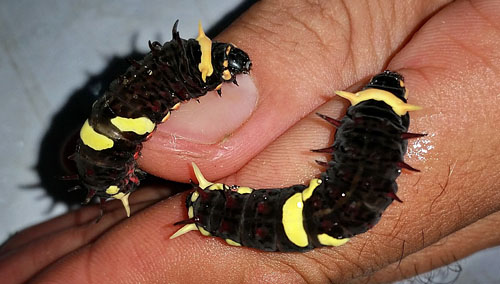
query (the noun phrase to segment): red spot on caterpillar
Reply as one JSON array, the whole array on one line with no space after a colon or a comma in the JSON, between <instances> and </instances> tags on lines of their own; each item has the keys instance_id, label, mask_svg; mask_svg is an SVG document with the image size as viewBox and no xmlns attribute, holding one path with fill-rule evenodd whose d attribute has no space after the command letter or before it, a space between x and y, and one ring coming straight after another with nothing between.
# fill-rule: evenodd
<instances>
[{"instance_id":1,"label":"red spot on caterpillar","mask_svg":"<svg viewBox=\"0 0 500 284\"><path fill-rule=\"evenodd\" d=\"M330 232L334 225L332 221L328 220L323 220L320 225L324 232Z\"/></svg>"},{"instance_id":2,"label":"red spot on caterpillar","mask_svg":"<svg viewBox=\"0 0 500 284\"><path fill-rule=\"evenodd\" d=\"M231 194L226 191L224 191L226 199L226 207L229 208L234 208L237 204L236 200L235 200Z\"/></svg>"},{"instance_id":3,"label":"red spot on caterpillar","mask_svg":"<svg viewBox=\"0 0 500 284\"><path fill-rule=\"evenodd\" d=\"M60 180L70 181L75 180L79 180L79 178L78 174L73 174L75 175L67 175L59 177Z\"/></svg>"},{"instance_id":4,"label":"red spot on caterpillar","mask_svg":"<svg viewBox=\"0 0 500 284\"><path fill-rule=\"evenodd\" d=\"M262 201L258 203L257 208L257 212L260 214L265 215L269 213L269 209L270 209L267 203L263 201Z\"/></svg>"},{"instance_id":5,"label":"red spot on caterpillar","mask_svg":"<svg viewBox=\"0 0 500 284\"><path fill-rule=\"evenodd\" d=\"M220 226L219 228L219 232L229 232L231 229L231 223L227 221L223 221Z\"/></svg>"},{"instance_id":6,"label":"red spot on caterpillar","mask_svg":"<svg viewBox=\"0 0 500 284\"><path fill-rule=\"evenodd\" d=\"M132 176L129 178L131 182L132 181L134 184L138 185L139 184L139 180L136 176Z\"/></svg>"},{"instance_id":7,"label":"red spot on caterpillar","mask_svg":"<svg viewBox=\"0 0 500 284\"><path fill-rule=\"evenodd\" d=\"M258 227L255 231L255 233L257 237L262 239L266 237L268 234L268 230L266 228L262 227Z\"/></svg>"},{"instance_id":8,"label":"red spot on caterpillar","mask_svg":"<svg viewBox=\"0 0 500 284\"><path fill-rule=\"evenodd\" d=\"M139 158L140 154L140 152L135 152L134 155L134 159L137 160Z\"/></svg>"}]
</instances>

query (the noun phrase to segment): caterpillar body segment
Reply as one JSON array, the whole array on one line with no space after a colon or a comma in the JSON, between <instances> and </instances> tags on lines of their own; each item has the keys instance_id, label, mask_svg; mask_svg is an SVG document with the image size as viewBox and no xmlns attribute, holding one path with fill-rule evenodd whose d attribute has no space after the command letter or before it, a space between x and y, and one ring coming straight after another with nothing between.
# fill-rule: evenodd
<instances>
[{"instance_id":1,"label":"caterpillar body segment","mask_svg":"<svg viewBox=\"0 0 500 284\"><path fill-rule=\"evenodd\" d=\"M406 102L407 95L402 76L395 72L386 71L377 75L358 93L336 92L353 103L340 121L323 115L319 115L336 127L334 144L330 147L316 151L331 153L332 159L325 165L326 169L319 178L311 180L310 185L295 185L287 188L254 190L246 187L232 186L208 182L194 164L193 167L200 186L187 197L186 204L188 211L188 220L176 223L186 225L170 238L177 237L192 230L199 230L203 235L219 237L231 245L244 246L269 251L300 252L323 246L338 246L344 244L352 237L367 231L379 221L384 210L395 200L401 201L396 195L397 189L396 180L405 164L403 159L408 145L406 139L420 137L416 134L408 133L409 121L408 111L420 109Z\"/></svg>"}]
</instances>

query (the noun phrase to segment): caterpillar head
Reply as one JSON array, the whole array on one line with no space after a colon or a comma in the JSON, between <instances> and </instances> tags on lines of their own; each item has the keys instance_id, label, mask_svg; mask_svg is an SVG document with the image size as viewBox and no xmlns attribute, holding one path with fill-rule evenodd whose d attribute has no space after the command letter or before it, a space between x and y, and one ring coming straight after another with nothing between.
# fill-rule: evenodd
<instances>
[{"instance_id":1,"label":"caterpillar head","mask_svg":"<svg viewBox=\"0 0 500 284\"><path fill-rule=\"evenodd\" d=\"M218 78L225 82L232 82L236 84L236 75L241 74L248 74L251 68L252 63L247 53L231 44L221 43L215 43L214 46L213 53L214 71L219 75Z\"/></svg>"},{"instance_id":2,"label":"caterpillar head","mask_svg":"<svg viewBox=\"0 0 500 284\"><path fill-rule=\"evenodd\" d=\"M373 77L370 82L366 85L364 89L373 88L385 90L390 92L405 102L407 98L407 94L404 82L403 76L398 73L391 71L387 70Z\"/></svg>"},{"instance_id":3,"label":"caterpillar head","mask_svg":"<svg viewBox=\"0 0 500 284\"><path fill-rule=\"evenodd\" d=\"M231 45L228 45L228 48L230 48L228 55L227 53L228 67L229 71L233 74L248 74L251 68L252 64L252 63L248 55L242 50Z\"/></svg>"}]
</instances>

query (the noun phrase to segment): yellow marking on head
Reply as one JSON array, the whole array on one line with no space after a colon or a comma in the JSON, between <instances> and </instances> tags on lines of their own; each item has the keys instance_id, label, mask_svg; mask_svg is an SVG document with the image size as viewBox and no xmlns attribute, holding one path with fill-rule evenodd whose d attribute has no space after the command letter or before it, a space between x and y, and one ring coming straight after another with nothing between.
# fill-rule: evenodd
<instances>
[{"instance_id":1,"label":"yellow marking on head","mask_svg":"<svg viewBox=\"0 0 500 284\"><path fill-rule=\"evenodd\" d=\"M339 239L332 237L325 233L321 234L320 234L317 236L319 241L322 245L329 246L340 246L346 243L350 240L349 238Z\"/></svg>"},{"instance_id":2,"label":"yellow marking on head","mask_svg":"<svg viewBox=\"0 0 500 284\"><path fill-rule=\"evenodd\" d=\"M222 83L218 85L215 89L216 90L220 90L223 84Z\"/></svg>"},{"instance_id":3,"label":"yellow marking on head","mask_svg":"<svg viewBox=\"0 0 500 284\"><path fill-rule=\"evenodd\" d=\"M253 189L248 187L239 187L236 192L240 194L248 194L253 192Z\"/></svg>"},{"instance_id":4,"label":"yellow marking on head","mask_svg":"<svg viewBox=\"0 0 500 284\"><path fill-rule=\"evenodd\" d=\"M226 55L230 55L229 54L231 50L231 45L228 45L226 48Z\"/></svg>"},{"instance_id":5,"label":"yellow marking on head","mask_svg":"<svg viewBox=\"0 0 500 284\"><path fill-rule=\"evenodd\" d=\"M198 229L202 235L207 236L211 236L210 232L209 232L202 227L198 227Z\"/></svg>"},{"instance_id":6,"label":"yellow marking on head","mask_svg":"<svg viewBox=\"0 0 500 284\"><path fill-rule=\"evenodd\" d=\"M222 77L225 81L227 81L231 79L232 77L230 71L227 69L226 68L223 72Z\"/></svg>"},{"instance_id":7,"label":"yellow marking on head","mask_svg":"<svg viewBox=\"0 0 500 284\"><path fill-rule=\"evenodd\" d=\"M128 199L130 195L130 192L126 194L123 193L123 191L112 196L112 198L119 199L122 203L126 211L127 217L130 217L130 210L129 201Z\"/></svg>"},{"instance_id":8,"label":"yellow marking on head","mask_svg":"<svg viewBox=\"0 0 500 284\"><path fill-rule=\"evenodd\" d=\"M82 127L80 131L80 137L83 143L94 150L99 151L106 149L112 148L114 144L114 141L106 136L95 131L89 123L87 119Z\"/></svg>"},{"instance_id":9,"label":"yellow marking on head","mask_svg":"<svg viewBox=\"0 0 500 284\"><path fill-rule=\"evenodd\" d=\"M199 186L201 189L205 189L214 184L211 182L207 181L203 175L200 170L194 162L192 162L193 171L194 171L196 178L198 181Z\"/></svg>"},{"instance_id":10,"label":"yellow marking on head","mask_svg":"<svg viewBox=\"0 0 500 284\"><path fill-rule=\"evenodd\" d=\"M194 209L191 205L188 209L188 216L189 218L193 218L194 216Z\"/></svg>"},{"instance_id":11,"label":"yellow marking on head","mask_svg":"<svg viewBox=\"0 0 500 284\"><path fill-rule=\"evenodd\" d=\"M302 213L304 205L302 199L302 193L296 193L286 200L282 210L282 222L286 236L291 242L300 247L305 247L309 244L307 234L303 225L303 217Z\"/></svg>"},{"instance_id":12,"label":"yellow marking on head","mask_svg":"<svg viewBox=\"0 0 500 284\"><path fill-rule=\"evenodd\" d=\"M400 87L404 88L405 86L405 84L403 80L399 80L400 86Z\"/></svg>"},{"instance_id":13,"label":"yellow marking on head","mask_svg":"<svg viewBox=\"0 0 500 284\"><path fill-rule=\"evenodd\" d=\"M105 192L110 195L113 195L119 192L119 190L118 186L112 185L113 186L109 186L106 190Z\"/></svg>"},{"instance_id":14,"label":"yellow marking on head","mask_svg":"<svg viewBox=\"0 0 500 284\"><path fill-rule=\"evenodd\" d=\"M241 244L230 239L225 239L226 243L233 246L241 246Z\"/></svg>"},{"instance_id":15,"label":"yellow marking on head","mask_svg":"<svg viewBox=\"0 0 500 284\"><path fill-rule=\"evenodd\" d=\"M173 239L187 233L188 232L195 230L198 230L198 227L195 225L197 224L191 223L193 224L188 224L184 226L173 234L169 239Z\"/></svg>"},{"instance_id":16,"label":"yellow marking on head","mask_svg":"<svg viewBox=\"0 0 500 284\"><path fill-rule=\"evenodd\" d=\"M302 197L303 201L305 201L311 197L314 191L322 182L322 180L320 179L312 179L310 182L309 187L302 192Z\"/></svg>"},{"instance_id":17,"label":"yellow marking on head","mask_svg":"<svg viewBox=\"0 0 500 284\"><path fill-rule=\"evenodd\" d=\"M162 118L161 123L163 123L169 119L171 115L171 112L170 111Z\"/></svg>"},{"instance_id":18,"label":"yellow marking on head","mask_svg":"<svg viewBox=\"0 0 500 284\"><path fill-rule=\"evenodd\" d=\"M199 197L199 193L196 191L194 191L191 196L191 202L195 202L198 198Z\"/></svg>"},{"instance_id":19,"label":"yellow marking on head","mask_svg":"<svg viewBox=\"0 0 500 284\"><path fill-rule=\"evenodd\" d=\"M126 118L118 116L112 119L111 118L111 123L118 128L121 132L133 132L139 135L143 135L147 133L151 133L154 129L155 125L150 119L146 117L132 118Z\"/></svg>"},{"instance_id":20,"label":"yellow marking on head","mask_svg":"<svg viewBox=\"0 0 500 284\"><path fill-rule=\"evenodd\" d=\"M201 54L201 58L200 62L198 66L199 70L201 73L203 82L206 82L206 77L211 76L213 72L213 68L211 60L212 42L205 34L201 25L201 21L199 21L199 34L196 39L200 46Z\"/></svg>"},{"instance_id":21,"label":"yellow marking on head","mask_svg":"<svg viewBox=\"0 0 500 284\"><path fill-rule=\"evenodd\" d=\"M227 69L228 65L228 60L224 60L223 63L223 67L226 67Z\"/></svg>"},{"instance_id":22,"label":"yellow marking on head","mask_svg":"<svg viewBox=\"0 0 500 284\"><path fill-rule=\"evenodd\" d=\"M405 115L409 111L413 111L422 109L421 107L405 103L400 99L393 94L387 91L378 89L371 88L356 93L352 93L343 91L335 91L336 94L340 96L349 100L353 106L361 102L369 100L373 100L382 101L388 105L392 107L393 111L400 116Z\"/></svg>"},{"instance_id":23,"label":"yellow marking on head","mask_svg":"<svg viewBox=\"0 0 500 284\"><path fill-rule=\"evenodd\" d=\"M180 107L181 103L182 102L178 102L178 103L174 105L171 109L172 110L176 110Z\"/></svg>"}]
</instances>

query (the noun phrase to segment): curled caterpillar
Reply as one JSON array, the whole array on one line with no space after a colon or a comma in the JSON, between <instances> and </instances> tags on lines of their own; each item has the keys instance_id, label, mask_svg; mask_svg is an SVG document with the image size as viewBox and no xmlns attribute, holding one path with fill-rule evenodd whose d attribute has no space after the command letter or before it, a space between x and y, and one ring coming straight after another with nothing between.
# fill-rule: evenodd
<instances>
[{"instance_id":1,"label":"curled caterpillar","mask_svg":"<svg viewBox=\"0 0 500 284\"><path fill-rule=\"evenodd\" d=\"M336 94L349 100L351 104L341 121L319 114L318 115L336 127L334 144L330 147L312 151L331 153L332 160L323 164L327 169L319 178L312 179L308 185L295 185L287 188L254 190L248 187L232 186L207 181L194 163L193 167L200 186L188 196L186 202L189 219L175 223L185 225L170 237L174 238L193 230L199 230L202 235L224 238L229 245L244 246L269 251L304 251L323 246L338 246L347 242L350 237L367 231L378 222L384 210L395 200L400 201L396 195L397 189L396 179L404 168L415 170L403 161L407 146L406 139L424 136L424 134L408 133L409 121L408 111L417 110L421 108L407 103L407 95L402 76L396 72L386 71L373 77L369 83L358 94L338 90Z\"/></svg>"},{"instance_id":2,"label":"curled caterpillar","mask_svg":"<svg viewBox=\"0 0 500 284\"><path fill-rule=\"evenodd\" d=\"M110 198L121 199L129 217L128 197L137 187L141 178L144 174L137 166L136 162L142 148L142 142L151 137L157 125L168 120L171 111L177 109L181 102L200 97L213 90L219 93L223 82L237 83L235 76L242 73L249 73L251 66L251 61L245 52L228 43L212 42L204 33L200 22L198 38L189 40L181 39L177 30L178 21L175 21L172 32L173 39L163 45L157 42L149 42L150 52L141 60L132 64L124 74L112 82L107 92L93 104L91 115L81 129L76 151L73 157L77 166L79 179L88 192L87 203L95 196L103 200Z\"/></svg>"}]
</instances>

